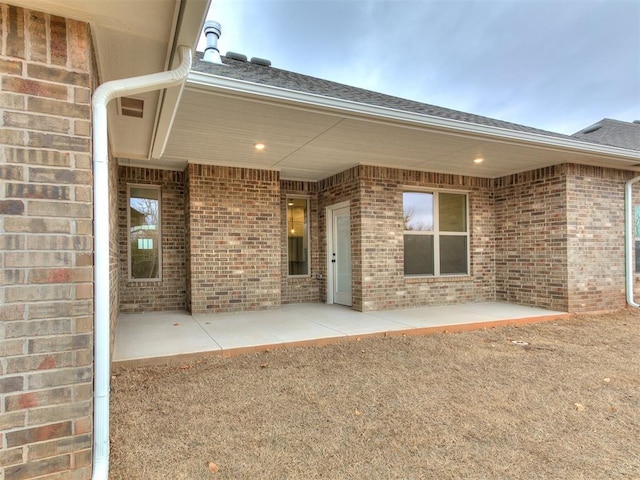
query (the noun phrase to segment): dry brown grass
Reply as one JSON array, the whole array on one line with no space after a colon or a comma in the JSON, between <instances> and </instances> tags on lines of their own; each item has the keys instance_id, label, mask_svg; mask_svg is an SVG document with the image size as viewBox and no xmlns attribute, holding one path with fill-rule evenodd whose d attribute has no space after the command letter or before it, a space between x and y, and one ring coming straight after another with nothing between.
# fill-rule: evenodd
<instances>
[{"instance_id":1,"label":"dry brown grass","mask_svg":"<svg viewBox=\"0 0 640 480\"><path fill-rule=\"evenodd\" d=\"M113 381L111 479L504 479L589 479L640 478L640 314L626 311L614 314L456 334L439 334L426 337L388 337L327 346L287 349L230 358L210 358L187 365L130 369L119 372ZM220 471L210 473L207 462L215 462ZM529 346L517 346L512 340L525 340Z\"/></svg>"}]
</instances>

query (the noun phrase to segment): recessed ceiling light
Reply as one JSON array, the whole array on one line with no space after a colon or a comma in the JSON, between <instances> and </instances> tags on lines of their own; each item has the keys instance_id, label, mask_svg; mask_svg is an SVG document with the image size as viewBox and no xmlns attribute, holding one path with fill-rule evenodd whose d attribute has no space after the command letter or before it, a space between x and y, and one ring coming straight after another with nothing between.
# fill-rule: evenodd
<instances>
[{"instance_id":1,"label":"recessed ceiling light","mask_svg":"<svg viewBox=\"0 0 640 480\"><path fill-rule=\"evenodd\" d=\"M254 144L254 148L259 151L265 150L266 146L264 143L260 142Z\"/></svg>"},{"instance_id":2,"label":"recessed ceiling light","mask_svg":"<svg viewBox=\"0 0 640 480\"><path fill-rule=\"evenodd\" d=\"M485 160L482 158L478 157L473 160L475 164L479 164L483 162Z\"/></svg>"}]
</instances>

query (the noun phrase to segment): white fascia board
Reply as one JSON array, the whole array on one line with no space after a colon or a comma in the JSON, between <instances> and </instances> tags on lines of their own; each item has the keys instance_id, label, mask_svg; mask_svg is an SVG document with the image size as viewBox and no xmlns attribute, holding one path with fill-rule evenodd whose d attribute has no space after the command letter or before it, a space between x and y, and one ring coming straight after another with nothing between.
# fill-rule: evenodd
<instances>
[{"instance_id":1,"label":"white fascia board","mask_svg":"<svg viewBox=\"0 0 640 480\"><path fill-rule=\"evenodd\" d=\"M172 62L170 68L176 68L180 61L179 55L176 52L180 45L184 45L189 46L194 53L200 37L202 35L205 19L210 7L212 0L182 0L181 2L176 29L175 39L173 43L171 52Z\"/></svg>"},{"instance_id":2,"label":"white fascia board","mask_svg":"<svg viewBox=\"0 0 640 480\"><path fill-rule=\"evenodd\" d=\"M205 18L212 0L185 0L176 3L176 9L174 13L174 21L165 68L176 69L180 62L180 57L177 53L178 47L182 45L190 47L194 52L203 28ZM147 158L158 159L163 155L177 111L184 87L184 82L181 85L167 89L161 92L158 108L156 115L154 133L149 153Z\"/></svg>"},{"instance_id":3,"label":"white fascia board","mask_svg":"<svg viewBox=\"0 0 640 480\"><path fill-rule=\"evenodd\" d=\"M553 137L535 133L519 131L406 111L335 98L283 88L194 71L192 69L187 80L187 87L203 90L232 92L246 96L254 96L342 112L350 116L380 119L404 123L410 125L433 128L470 136L477 136L522 144L523 143L538 147L572 151L595 156L611 156L632 161L640 161L640 152L622 148L583 142L568 138Z\"/></svg>"}]
</instances>

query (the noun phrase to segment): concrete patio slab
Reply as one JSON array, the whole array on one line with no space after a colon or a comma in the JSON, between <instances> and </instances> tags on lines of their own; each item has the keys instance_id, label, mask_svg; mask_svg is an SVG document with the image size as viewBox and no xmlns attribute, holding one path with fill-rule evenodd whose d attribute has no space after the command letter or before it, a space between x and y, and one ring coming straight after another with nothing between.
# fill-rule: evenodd
<instances>
[{"instance_id":1,"label":"concrete patio slab","mask_svg":"<svg viewBox=\"0 0 640 480\"><path fill-rule=\"evenodd\" d=\"M255 312L209 315L198 315L194 317L204 330L225 350L255 347L267 345L288 344L324 338L331 338L345 335L339 332L307 320L294 310L283 308L283 309Z\"/></svg>"},{"instance_id":2,"label":"concrete patio slab","mask_svg":"<svg viewBox=\"0 0 640 480\"><path fill-rule=\"evenodd\" d=\"M369 313L356 312L346 307L335 305L324 305L324 309L319 308L299 311L300 316L307 318L309 320L329 328L339 331L348 336L362 336L375 333L380 333L402 331L413 327L407 323L401 323L397 320L385 318L384 316L375 316Z\"/></svg>"},{"instance_id":3,"label":"concrete patio slab","mask_svg":"<svg viewBox=\"0 0 640 480\"><path fill-rule=\"evenodd\" d=\"M512 323L522 323L567 318L569 313L495 302L476 303L369 312L358 312L342 306L314 303L285 305L274 310L200 315L193 316L185 312L165 312L119 315L113 359L114 365L126 366L165 363L186 360L207 354L221 354L227 356L251 351L264 350L286 346L319 345L369 336L428 334L445 331L451 332L497 326Z\"/></svg>"},{"instance_id":4,"label":"concrete patio slab","mask_svg":"<svg viewBox=\"0 0 640 480\"><path fill-rule=\"evenodd\" d=\"M222 351L221 346L208 335L202 329L187 312L151 312L139 314L120 314L116 333L113 359L115 363L120 360L140 360L148 358L165 357L186 353Z\"/></svg>"}]
</instances>

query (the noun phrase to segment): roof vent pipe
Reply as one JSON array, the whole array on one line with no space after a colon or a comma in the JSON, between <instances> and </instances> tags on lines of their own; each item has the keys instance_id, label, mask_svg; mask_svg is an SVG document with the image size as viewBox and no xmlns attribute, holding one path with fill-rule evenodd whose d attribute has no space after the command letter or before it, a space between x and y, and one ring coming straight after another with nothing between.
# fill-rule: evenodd
<instances>
[{"instance_id":1,"label":"roof vent pipe","mask_svg":"<svg viewBox=\"0 0 640 480\"><path fill-rule=\"evenodd\" d=\"M222 64L222 62L218 48L217 43L221 35L221 24L215 21L209 20L205 22L204 28L204 32L206 36L207 44L202 60L211 63Z\"/></svg>"}]
</instances>

